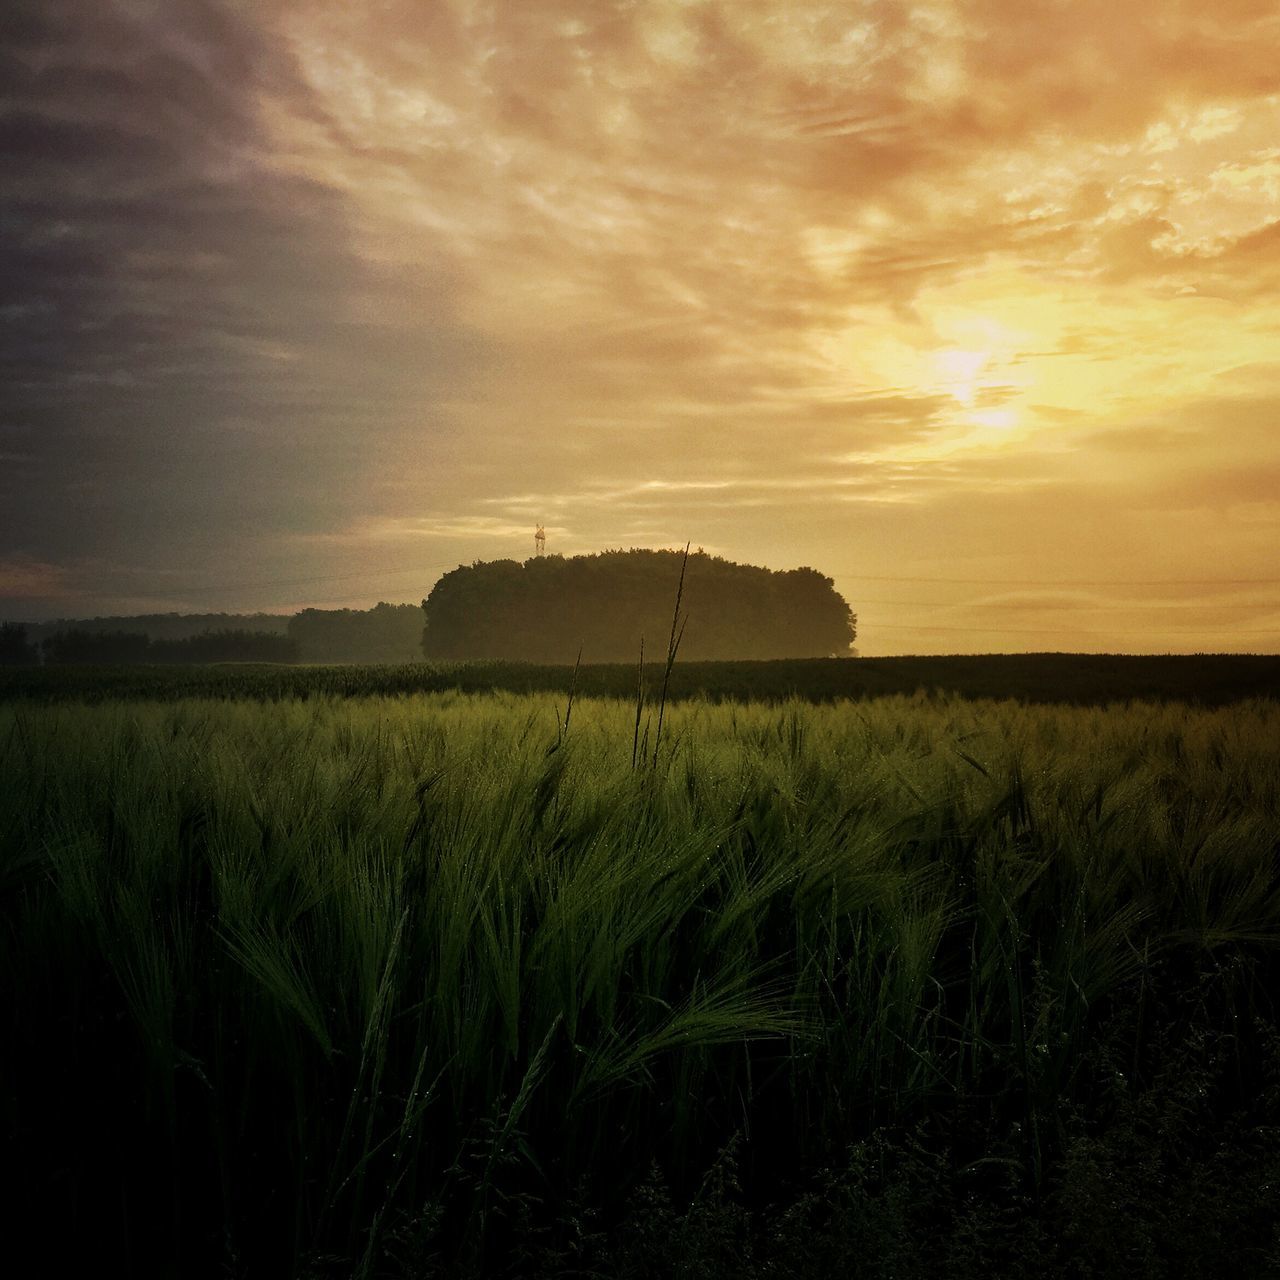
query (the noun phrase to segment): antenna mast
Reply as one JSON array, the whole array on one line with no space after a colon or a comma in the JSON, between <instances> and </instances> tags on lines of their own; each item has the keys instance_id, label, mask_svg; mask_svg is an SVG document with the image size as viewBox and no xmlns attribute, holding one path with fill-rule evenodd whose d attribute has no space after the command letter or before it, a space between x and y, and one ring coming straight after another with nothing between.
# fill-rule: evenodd
<instances>
[{"instance_id":1,"label":"antenna mast","mask_svg":"<svg viewBox=\"0 0 1280 1280\"><path fill-rule=\"evenodd\" d=\"M546 534L543 526L540 522L536 527L535 538L535 556L543 556L545 552Z\"/></svg>"}]
</instances>

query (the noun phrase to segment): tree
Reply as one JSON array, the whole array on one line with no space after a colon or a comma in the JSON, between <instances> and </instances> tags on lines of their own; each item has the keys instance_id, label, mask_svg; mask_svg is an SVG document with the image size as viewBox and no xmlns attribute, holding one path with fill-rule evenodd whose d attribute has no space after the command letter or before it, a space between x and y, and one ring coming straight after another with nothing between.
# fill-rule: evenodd
<instances>
[{"instance_id":1,"label":"tree","mask_svg":"<svg viewBox=\"0 0 1280 1280\"><path fill-rule=\"evenodd\" d=\"M369 610L331 610L305 609L289 620L287 631L303 661L319 663L402 663L420 659L421 617L417 607L409 604L397 605L381 602Z\"/></svg>"},{"instance_id":2,"label":"tree","mask_svg":"<svg viewBox=\"0 0 1280 1280\"><path fill-rule=\"evenodd\" d=\"M440 659L511 659L547 663L572 663L581 646L584 660L594 662L634 661L643 635L652 649L667 635L683 553L631 549L575 557L543 556L520 562L509 560L473 563L443 575L422 605L426 622L421 643L426 657ZM683 604L689 619L680 654L689 659L756 659L847 655L855 633L853 615L831 579L808 567L780 573L699 553L688 557Z\"/></svg>"}]
</instances>

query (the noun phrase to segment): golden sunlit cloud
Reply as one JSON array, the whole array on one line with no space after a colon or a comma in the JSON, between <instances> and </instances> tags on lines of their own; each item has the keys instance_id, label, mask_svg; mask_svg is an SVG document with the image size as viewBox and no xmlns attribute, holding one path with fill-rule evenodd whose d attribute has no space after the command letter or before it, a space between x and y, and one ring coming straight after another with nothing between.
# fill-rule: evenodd
<instances>
[{"instance_id":1,"label":"golden sunlit cloud","mask_svg":"<svg viewBox=\"0 0 1280 1280\"><path fill-rule=\"evenodd\" d=\"M1130 432L1218 397L1224 368L1266 358L1275 304L1230 297L1251 282L1228 264L1233 244L1274 216L1275 154L1267 130L1280 122L1275 95L1237 93L1229 67L1205 71L1195 105L1185 83L1139 60L1147 78L1108 95L1106 59L1126 55L1102 9L1065 35L1038 29L1021 5L726 6L667 4L601 23L582 16L535 41L542 66L502 46L504 65L531 73L510 114L454 69L450 111L424 106L418 123L437 138L484 123L471 186L455 188L464 201L488 188L483 172L506 174L453 235L481 284L475 321L534 357L520 399L530 433L513 450L540 480L539 494L505 505L514 516L556 510L570 550L693 525L744 558L803 559L832 568L855 604L863 587L841 569L908 575L924 566L1043 578L1159 576L1194 563L1210 512L1184 513L1173 539L1187 556L1113 535L1099 563L1076 524L1082 506L1118 531L1128 487L1144 484L1141 453L1106 453L1107 430ZM998 620L993 602L945 637L885 618L874 648L963 648ZM882 534L877 512L906 504L936 515ZM1040 537L1009 539L999 529L1024 519L1020 494L1033 495ZM1119 625L1152 621L1113 602L1089 624ZM389 211L404 208L404 174L388 186ZM1062 625L1048 603L1030 621ZM992 631L978 647L1012 647ZM736 110L719 115L730 82ZM1026 111L1004 113L1019 92Z\"/></svg>"},{"instance_id":2,"label":"golden sunlit cloud","mask_svg":"<svg viewBox=\"0 0 1280 1280\"><path fill-rule=\"evenodd\" d=\"M1006 408L976 409L969 414L969 418L975 425L992 430L1005 431L1009 430L1017 424L1017 416L1013 409Z\"/></svg>"},{"instance_id":3,"label":"golden sunlit cloud","mask_svg":"<svg viewBox=\"0 0 1280 1280\"><path fill-rule=\"evenodd\" d=\"M129 29L162 60L239 33L220 74L245 76L243 118L173 127L199 209L221 211L197 243L129 243L113 260L104 313L84 316L83 333L125 333L111 316L164 316L188 346L133 369L126 354L65 357L64 380L1 428L40 481L112 530L115 563L138 565L147 529L192 527L188 564L216 546L247 582L265 556L281 579L525 553L533 522L554 526L554 550L699 542L740 560L825 569L860 613L864 652L1023 648L1274 648L1278 586L1215 614L1205 583L1272 575L1280 495L1280 147L1280 11L1271 0L1136 0L1123 14L1097 0L802 1L538 0L517 6L391 0L370 12L333 0L278 0L250 14L191 1L214 21L183 35L158 12ZM29 424L128 375L110 420L128 424L58 467L40 457ZM81 99L57 101L33 79L28 114L132 133L86 71ZM15 532L39 524L35 506L15 520L11 544L85 582L90 528L56 548ZM1073 581L1180 582L1163 612L1141 606L1126 585L1071 604ZM137 139L97 176L122 201L143 188ZM41 225L78 225L65 179L51 169ZM869 581L901 580L904 601L925 595L929 579L939 614L872 598ZM158 202L135 216L158 228L199 222L191 208ZM95 67L109 54L60 46L63 63ZM1032 582L1013 622L1000 582Z\"/></svg>"}]
</instances>

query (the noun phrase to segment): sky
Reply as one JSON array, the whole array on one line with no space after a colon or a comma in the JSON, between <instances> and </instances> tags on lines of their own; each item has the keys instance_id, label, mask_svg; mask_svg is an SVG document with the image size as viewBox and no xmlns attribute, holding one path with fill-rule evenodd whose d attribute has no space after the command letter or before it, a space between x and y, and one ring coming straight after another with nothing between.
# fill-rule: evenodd
<instances>
[{"instance_id":1,"label":"sky","mask_svg":"<svg viewBox=\"0 0 1280 1280\"><path fill-rule=\"evenodd\" d=\"M4 0L0 39L0 616L21 619L170 611L274 611L420 600L443 571L478 559L527 558L540 521L551 553L685 545L776 569L809 565L831 576L858 616L859 653L1278 651L1280 632L1280 6L1271 0L365 0Z\"/></svg>"}]
</instances>

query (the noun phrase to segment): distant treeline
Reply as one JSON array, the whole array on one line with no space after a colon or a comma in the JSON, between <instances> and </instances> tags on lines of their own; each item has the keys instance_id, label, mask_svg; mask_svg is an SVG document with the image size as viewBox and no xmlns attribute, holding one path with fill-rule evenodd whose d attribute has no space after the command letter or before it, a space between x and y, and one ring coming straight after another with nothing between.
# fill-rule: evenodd
<instances>
[{"instance_id":1,"label":"distant treeline","mask_svg":"<svg viewBox=\"0 0 1280 1280\"><path fill-rule=\"evenodd\" d=\"M422 651L431 660L521 660L538 663L572 662L580 648L585 663L636 661L642 637L650 658L666 652L683 553L632 549L566 558L553 556L475 563L443 575L422 605L427 619ZM855 617L830 578L809 567L775 572L698 552L688 557L680 612L687 621L679 653L687 660L739 660L847 656L855 636Z\"/></svg>"},{"instance_id":2,"label":"distant treeline","mask_svg":"<svg viewBox=\"0 0 1280 1280\"><path fill-rule=\"evenodd\" d=\"M343 609L335 610L305 609L288 620L287 633L298 649L300 661L318 663L400 663L422 659L423 613L419 606L407 604L398 605L381 602L372 609L364 610Z\"/></svg>"},{"instance_id":3,"label":"distant treeline","mask_svg":"<svg viewBox=\"0 0 1280 1280\"><path fill-rule=\"evenodd\" d=\"M40 656L39 650L31 640L26 627L19 624L5 623L0 625L0 666L21 666L32 665L39 662Z\"/></svg>"},{"instance_id":4,"label":"distant treeline","mask_svg":"<svg viewBox=\"0 0 1280 1280\"><path fill-rule=\"evenodd\" d=\"M418 605L381 603L368 610L304 610L295 615L163 614L110 618L68 619L32 624L5 623L0 628L0 665L71 664L192 663L223 662L398 663L422 660L423 613Z\"/></svg>"},{"instance_id":5,"label":"distant treeline","mask_svg":"<svg viewBox=\"0 0 1280 1280\"><path fill-rule=\"evenodd\" d=\"M288 663L297 661L298 643L288 636L264 632L237 630L212 631L177 639L154 640L142 632L70 630L44 638L40 645L45 663L51 665L87 664L102 665L149 663L193 664L224 662Z\"/></svg>"},{"instance_id":6,"label":"distant treeline","mask_svg":"<svg viewBox=\"0 0 1280 1280\"><path fill-rule=\"evenodd\" d=\"M0 637L0 665L69 664L201 663L230 661L332 664L399 664L424 660L572 663L580 649L585 663L636 662L642 637L648 658L665 656L683 555L675 551L619 550L592 555L478 562L443 575L420 606L381 602L371 609L306 609L296 614L157 614L5 625ZM774 571L697 552L688 557L681 605L684 628L679 654L682 660L752 660L849 656L855 633L855 617L831 580L812 568Z\"/></svg>"},{"instance_id":7,"label":"distant treeline","mask_svg":"<svg viewBox=\"0 0 1280 1280\"><path fill-rule=\"evenodd\" d=\"M89 618L64 618L43 622L25 624L29 640L37 646L44 640L57 634L73 631L94 634L113 632L141 633L152 640L178 640L213 632L241 631L262 632L285 635L291 616L287 614L262 613L240 614L217 613L183 614L170 612L165 613Z\"/></svg>"}]
</instances>

